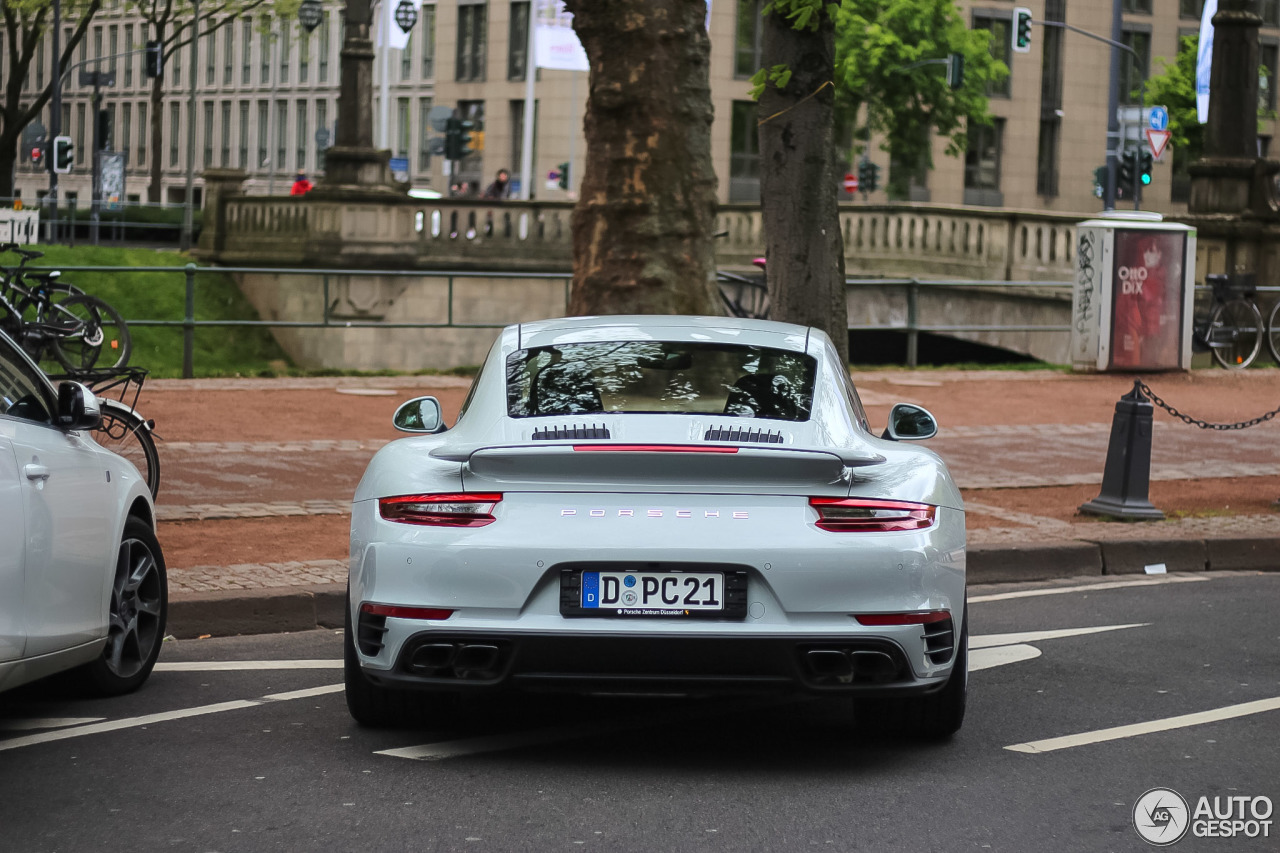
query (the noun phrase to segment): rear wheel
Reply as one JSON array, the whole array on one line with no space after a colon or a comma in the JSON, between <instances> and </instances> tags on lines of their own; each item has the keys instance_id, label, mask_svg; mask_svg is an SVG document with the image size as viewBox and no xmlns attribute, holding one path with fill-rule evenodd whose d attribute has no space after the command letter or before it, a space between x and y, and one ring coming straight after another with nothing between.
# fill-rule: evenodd
<instances>
[{"instance_id":1,"label":"rear wheel","mask_svg":"<svg viewBox=\"0 0 1280 853\"><path fill-rule=\"evenodd\" d=\"M70 372L95 368L104 369L120 368L127 364L131 353L131 337L123 317L107 303L93 296L68 296L51 307L48 322L61 331L52 340L54 357Z\"/></svg>"},{"instance_id":2,"label":"rear wheel","mask_svg":"<svg viewBox=\"0 0 1280 853\"><path fill-rule=\"evenodd\" d=\"M130 461L139 471L154 498L158 495L160 472L158 453L151 431L141 417L122 405L106 399L101 402L102 420L92 436L98 444Z\"/></svg>"},{"instance_id":3,"label":"rear wheel","mask_svg":"<svg viewBox=\"0 0 1280 853\"><path fill-rule=\"evenodd\" d=\"M1280 300L1279 298L1270 313L1267 325L1267 334L1266 339L1271 358L1276 365L1280 367Z\"/></svg>"},{"instance_id":4,"label":"rear wheel","mask_svg":"<svg viewBox=\"0 0 1280 853\"><path fill-rule=\"evenodd\" d=\"M442 721L448 697L437 693L412 691L386 687L376 684L366 677L361 668L355 646L355 633L351 614L350 599L348 594L344 626L344 671L345 693L349 712L356 722L365 727L400 727L417 726L426 727Z\"/></svg>"},{"instance_id":5,"label":"rear wheel","mask_svg":"<svg viewBox=\"0 0 1280 853\"><path fill-rule=\"evenodd\" d=\"M1222 367L1230 369L1244 369L1255 359L1262 342L1262 316L1256 306L1244 299L1234 299L1218 306L1210 319L1209 339L1213 357Z\"/></svg>"}]
</instances>

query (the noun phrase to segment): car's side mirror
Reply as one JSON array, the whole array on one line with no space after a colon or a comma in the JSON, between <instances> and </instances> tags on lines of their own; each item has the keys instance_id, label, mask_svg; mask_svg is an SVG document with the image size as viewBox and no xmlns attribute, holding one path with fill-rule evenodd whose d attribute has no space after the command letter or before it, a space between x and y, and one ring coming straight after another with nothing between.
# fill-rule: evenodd
<instances>
[{"instance_id":1,"label":"car's side mirror","mask_svg":"<svg viewBox=\"0 0 1280 853\"><path fill-rule=\"evenodd\" d=\"M101 412L97 398L89 388L81 383L66 381L61 383L58 388L58 403L56 421L58 426L71 430L95 429L101 423Z\"/></svg>"},{"instance_id":2,"label":"car's side mirror","mask_svg":"<svg viewBox=\"0 0 1280 853\"><path fill-rule=\"evenodd\" d=\"M893 406L890 412L887 427L881 437L892 440L923 440L931 438L937 434L937 422L933 415L922 407L912 404L900 403Z\"/></svg>"},{"instance_id":3,"label":"car's side mirror","mask_svg":"<svg viewBox=\"0 0 1280 853\"><path fill-rule=\"evenodd\" d=\"M393 424L397 430L412 433L436 433L445 430L439 401L434 396L424 396L407 401L398 408L393 417Z\"/></svg>"}]
</instances>

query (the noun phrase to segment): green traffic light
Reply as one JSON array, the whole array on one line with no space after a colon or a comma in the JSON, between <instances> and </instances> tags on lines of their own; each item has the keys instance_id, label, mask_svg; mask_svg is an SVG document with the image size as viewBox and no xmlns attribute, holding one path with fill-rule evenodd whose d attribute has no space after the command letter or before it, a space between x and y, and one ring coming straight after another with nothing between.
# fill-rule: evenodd
<instances>
[{"instance_id":1,"label":"green traffic light","mask_svg":"<svg viewBox=\"0 0 1280 853\"><path fill-rule=\"evenodd\" d=\"M1151 175L1146 173L1141 175L1141 181L1143 185L1149 185L1151 182Z\"/></svg>"}]
</instances>

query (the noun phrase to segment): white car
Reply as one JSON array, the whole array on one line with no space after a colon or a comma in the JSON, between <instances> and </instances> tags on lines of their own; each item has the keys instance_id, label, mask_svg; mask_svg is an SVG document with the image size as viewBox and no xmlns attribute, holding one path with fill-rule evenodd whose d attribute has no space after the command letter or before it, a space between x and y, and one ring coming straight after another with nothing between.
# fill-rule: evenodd
<instances>
[{"instance_id":1,"label":"white car","mask_svg":"<svg viewBox=\"0 0 1280 853\"><path fill-rule=\"evenodd\" d=\"M0 332L0 544L0 692L61 671L75 670L89 690L102 694L121 694L138 688L150 674L163 642L167 605L167 581L163 556L155 534L155 512L148 486L131 463L95 443L92 432L100 417L98 400L85 385L65 381L56 388L11 340Z\"/></svg>"},{"instance_id":2,"label":"white car","mask_svg":"<svg viewBox=\"0 0 1280 853\"><path fill-rule=\"evenodd\" d=\"M452 428L445 430L435 398L411 399L394 416L396 427L421 435L390 443L373 458L354 497L346 636L346 696L354 719L370 726L422 719L449 693L548 690L596 693L684 693L793 692L854 697L863 712L927 736L948 736L962 725L967 691L966 545L962 497L938 456L902 441L932 437L937 427L929 412L908 403L893 407L884 436L872 434L854 386L830 339L817 329L760 320L656 316L570 318L509 326L500 333Z\"/></svg>"}]
</instances>

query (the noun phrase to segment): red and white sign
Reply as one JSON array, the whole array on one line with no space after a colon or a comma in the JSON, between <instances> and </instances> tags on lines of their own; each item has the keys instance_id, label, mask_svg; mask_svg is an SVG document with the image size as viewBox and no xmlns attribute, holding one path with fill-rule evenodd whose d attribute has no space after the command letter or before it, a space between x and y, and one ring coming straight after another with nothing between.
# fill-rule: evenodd
<instances>
[{"instance_id":1,"label":"red and white sign","mask_svg":"<svg viewBox=\"0 0 1280 853\"><path fill-rule=\"evenodd\" d=\"M857 176L852 173L847 173L844 177L843 184L844 190L849 193L856 193L859 188L859 184Z\"/></svg>"},{"instance_id":2,"label":"red and white sign","mask_svg":"<svg viewBox=\"0 0 1280 853\"><path fill-rule=\"evenodd\" d=\"M1164 151L1171 137L1171 132L1167 130L1160 130L1148 129L1146 132L1147 139L1154 158L1159 159Z\"/></svg>"}]
</instances>

